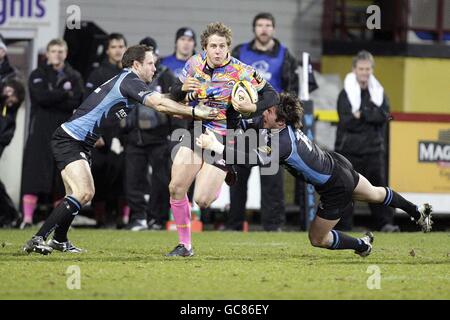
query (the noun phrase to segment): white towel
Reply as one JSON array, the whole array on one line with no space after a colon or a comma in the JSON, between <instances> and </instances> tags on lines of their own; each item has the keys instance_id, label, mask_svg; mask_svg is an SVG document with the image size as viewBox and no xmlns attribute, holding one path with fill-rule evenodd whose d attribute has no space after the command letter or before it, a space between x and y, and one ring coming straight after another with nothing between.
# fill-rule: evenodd
<instances>
[{"instance_id":1,"label":"white towel","mask_svg":"<svg viewBox=\"0 0 450 320\"><path fill-rule=\"evenodd\" d=\"M361 88L357 80L354 72L350 72L346 77L344 81L344 89L346 92L352 107L352 113L354 113L360 109L361 105ZM384 93L384 89L376 78L372 75L369 77L368 88L370 94L371 100L376 106L380 107L383 102Z\"/></svg>"}]
</instances>

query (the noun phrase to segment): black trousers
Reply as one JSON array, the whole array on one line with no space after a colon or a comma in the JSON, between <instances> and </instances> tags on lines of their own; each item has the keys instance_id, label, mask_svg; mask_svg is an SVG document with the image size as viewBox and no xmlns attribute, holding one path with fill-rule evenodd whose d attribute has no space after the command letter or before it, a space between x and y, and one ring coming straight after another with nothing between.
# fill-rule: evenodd
<instances>
[{"instance_id":1,"label":"black trousers","mask_svg":"<svg viewBox=\"0 0 450 320\"><path fill-rule=\"evenodd\" d=\"M95 186L95 194L92 203L96 213L98 208L104 207L105 212L99 211L106 216L96 216L97 221L99 224L112 222L114 218L113 213L120 216L121 210L121 206L124 202L125 198L124 183L125 157L123 152L118 155L110 150L106 152L100 150L94 149L92 153L92 164L91 168Z\"/></svg>"},{"instance_id":2,"label":"black trousers","mask_svg":"<svg viewBox=\"0 0 450 320\"><path fill-rule=\"evenodd\" d=\"M128 143L125 150L126 164L126 173L125 184L127 200L129 206L131 210L131 219L148 220L155 219L157 223L163 224L168 220L170 205L169 185L170 177L170 147L168 143L145 145L147 146L138 146ZM146 193L150 195L150 199L148 203L145 198ZM152 173L150 177L148 174L150 165L152 168Z\"/></svg>"},{"instance_id":3,"label":"black trousers","mask_svg":"<svg viewBox=\"0 0 450 320\"><path fill-rule=\"evenodd\" d=\"M360 156L351 155L347 154L343 154L352 164L356 171L366 177L371 184L375 186L387 186L386 167L385 154L382 152ZM369 204L369 206L375 227L377 230L381 229L384 225L393 223L394 212L392 208L384 206L380 204ZM353 225L353 220L354 208L352 205L343 215L340 221L336 227L339 230L350 230Z\"/></svg>"},{"instance_id":4,"label":"black trousers","mask_svg":"<svg viewBox=\"0 0 450 320\"><path fill-rule=\"evenodd\" d=\"M19 214L14 205L12 200L8 194L4 185L0 179L0 227L9 225L13 222L18 219L19 215Z\"/></svg>"},{"instance_id":5,"label":"black trousers","mask_svg":"<svg viewBox=\"0 0 450 320\"><path fill-rule=\"evenodd\" d=\"M281 227L285 222L284 183L284 171L281 167L276 175L261 175L261 219L264 230L269 231L274 231ZM227 228L234 230L242 230L245 217L245 207L247 200L247 185L251 170L250 168L241 167L237 167L238 180L235 185L230 187L230 215L227 224Z\"/></svg>"}]
</instances>

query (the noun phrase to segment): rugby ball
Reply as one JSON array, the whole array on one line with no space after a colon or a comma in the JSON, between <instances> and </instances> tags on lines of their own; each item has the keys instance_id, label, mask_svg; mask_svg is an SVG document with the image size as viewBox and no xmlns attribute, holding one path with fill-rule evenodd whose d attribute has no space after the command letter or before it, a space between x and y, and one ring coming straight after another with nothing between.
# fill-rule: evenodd
<instances>
[{"instance_id":1,"label":"rugby ball","mask_svg":"<svg viewBox=\"0 0 450 320\"><path fill-rule=\"evenodd\" d=\"M238 101L242 101L247 98L253 103L257 103L258 99L258 93L257 91L249 81L245 80L242 80L237 82L234 86L232 90L232 97Z\"/></svg>"}]
</instances>

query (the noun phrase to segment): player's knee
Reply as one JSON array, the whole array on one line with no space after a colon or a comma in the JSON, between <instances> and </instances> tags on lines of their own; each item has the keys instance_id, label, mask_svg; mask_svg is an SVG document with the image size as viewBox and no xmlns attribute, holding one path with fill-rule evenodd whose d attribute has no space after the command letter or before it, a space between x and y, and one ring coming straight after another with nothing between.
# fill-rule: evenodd
<instances>
[{"instance_id":1,"label":"player's knee","mask_svg":"<svg viewBox=\"0 0 450 320\"><path fill-rule=\"evenodd\" d=\"M383 187L378 187L377 190L378 188L376 195L377 193L377 197L376 202L381 203L383 202L386 196L386 189Z\"/></svg>"},{"instance_id":2,"label":"player's knee","mask_svg":"<svg viewBox=\"0 0 450 320\"><path fill-rule=\"evenodd\" d=\"M170 182L169 187L169 191L171 198L179 199L181 197L187 192L185 190L182 186L175 182Z\"/></svg>"},{"instance_id":3,"label":"player's knee","mask_svg":"<svg viewBox=\"0 0 450 320\"><path fill-rule=\"evenodd\" d=\"M83 205L87 204L89 202L93 199L95 193L95 189L93 188L86 188L86 189L82 191L75 195L76 198L79 199L80 204Z\"/></svg>"},{"instance_id":4,"label":"player's knee","mask_svg":"<svg viewBox=\"0 0 450 320\"><path fill-rule=\"evenodd\" d=\"M382 187L372 187L367 197L368 199L366 200L372 203L381 203L384 201L386 193L385 189Z\"/></svg>"},{"instance_id":5,"label":"player's knee","mask_svg":"<svg viewBox=\"0 0 450 320\"><path fill-rule=\"evenodd\" d=\"M325 238L319 237L315 235L311 234L309 234L309 238L311 245L315 247L319 247L323 248L328 246L328 244Z\"/></svg>"},{"instance_id":6,"label":"player's knee","mask_svg":"<svg viewBox=\"0 0 450 320\"><path fill-rule=\"evenodd\" d=\"M194 197L195 202L197 203L200 208L207 208L210 206L214 199L212 199L207 195L200 195Z\"/></svg>"}]
</instances>

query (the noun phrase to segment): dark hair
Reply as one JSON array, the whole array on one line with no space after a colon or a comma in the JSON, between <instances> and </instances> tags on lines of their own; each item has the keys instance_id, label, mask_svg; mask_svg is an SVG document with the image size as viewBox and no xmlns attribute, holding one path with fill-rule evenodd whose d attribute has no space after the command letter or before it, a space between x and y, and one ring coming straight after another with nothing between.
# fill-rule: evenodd
<instances>
[{"instance_id":1,"label":"dark hair","mask_svg":"<svg viewBox=\"0 0 450 320\"><path fill-rule=\"evenodd\" d=\"M1 88L2 92L5 87L9 87L13 88L14 92L14 94L17 98L18 102L14 107L18 107L22 104L25 99L25 88L23 84L19 81L16 79L10 79L1 84L0 86L0 90ZM1 92L0 92L1 95L3 93Z\"/></svg>"},{"instance_id":2,"label":"dark hair","mask_svg":"<svg viewBox=\"0 0 450 320\"><path fill-rule=\"evenodd\" d=\"M127 42L126 39L123 34L119 33L112 33L108 36L107 41L107 46L105 47L109 48L109 46L113 39L114 40L119 40L117 41L123 40L125 45L126 46L127 46Z\"/></svg>"},{"instance_id":3,"label":"dark hair","mask_svg":"<svg viewBox=\"0 0 450 320\"><path fill-rule=\"evenodd\" d=\"M153 53L154 51L158 56L159 52L158 47L156 40L151 37L147 37L143 39L138 43L141 45L145 45L151 48L152 48Z\"/></svg>"},{"instance_id":4,"label":"dark hair","mask_svg":"<svg viewBox=\"0 0 450 320\"><path fill-rule=\"evenodd\" d=\"M300 129L302 126L302 122L303 112L304 112L302 103L296 95L289 93L280 93L280 101L276 109L277 121L285 121L287 125L291 125L295 128Z\"/></svg>"},{"instance_id":5,"label":"dark hair","mask_svg":"<svg viewBox=\"0 0 450 320\"><path fill-rule=\"evenodd\" d=\"M275 29L275 20L274 16L270 13L266 12L264 12L256 15L253 20L253 31L256 25L257 20L262 19L272 20L271 21L273 26Z\"/></svg>"},{"instance_id":6,"label":"dark hair","mask_svg":"<svg viewBox=\"0 0 450 320\"><path fill-rule=\"evenodd\" d=\"M149 47L145 45L136 45L128 48L124 54L122 60L122 64L123 68L131 68L135 60L142 64L145 58L146 52L153 52L152 48Z\"/></svg>"}]
</instances>

